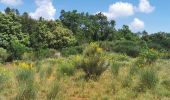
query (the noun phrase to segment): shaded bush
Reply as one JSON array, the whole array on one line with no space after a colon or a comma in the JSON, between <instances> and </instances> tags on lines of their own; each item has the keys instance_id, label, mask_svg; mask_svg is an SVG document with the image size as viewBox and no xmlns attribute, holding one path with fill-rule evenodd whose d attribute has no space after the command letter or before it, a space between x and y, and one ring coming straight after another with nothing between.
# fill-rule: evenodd
<instances>
[{"instance_id":1,"label":"shaded bush","mask_svg":"<svg viewBox=\"0 0 170 100\"><path fill-rule=\"evenodd\" d=\"M63 48L61 51L62 55L65 56L73 55L80 54L83 52L83 47L81 46L74 46L76 47L71 47Z\"/></svg>"},{"instance_id":2,"label":"shaded bush","mask_svg":"<svg viewBox=\"0 0 170 100\"><path fill-rule=\"evenodd\" d=\"M117 41L114 46L113 49L114 51L120 53L124 53L128 55L128 56L135 57L139 56L141 47L140 46L140 45L135 42L126 40L122 40L124 41Z\"/></svg>"},{"instance_id":3,"label":"shaded bush","mask_svg":"<svg viewBox=\"0 0 170 100\"><path fill-rule=\"evenodd\" d=\"M8 54L6 49L0 48L0 63L4 63L7 59L9 55Z\"/></svg>"},{"instance_id":4,"label":"shaded bush","mask_svg":"<svg viewBox=\"0 0 170 100\"><path fill-rule=\"evenodd\" d=\"M25 51L26 53L27 47L23 44L21 43L17 40L12 40L11 43L11 45L8 49L9 53L10 51L10 56L9 60L18 60L22 59L22 55L23 55Z\"/></svg>"},{"instance_id":5,"label":"shaded bush","mask_svg":"<svg viewBox=\"0 0 170 100\"><path fill-rule=\"evenodd\" d=\"M109 64L109 62L105 59L103 51L100 47L99 49L99 45L95 43L91 43L84 51L83 54L83 58L81 62L80 69L81 67L86 74L86 77L89 78L94 77L92 78L96 78L102 74L107 68Z\"/></svg>"}]
</instances>

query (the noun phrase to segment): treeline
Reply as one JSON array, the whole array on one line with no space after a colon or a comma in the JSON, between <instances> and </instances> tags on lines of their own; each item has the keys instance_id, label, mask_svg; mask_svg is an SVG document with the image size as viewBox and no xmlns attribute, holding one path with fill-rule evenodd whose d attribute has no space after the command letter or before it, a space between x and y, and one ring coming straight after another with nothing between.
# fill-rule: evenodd
<instances>
[{"instance_id":1,"label":"treeline","mask_svg":"<svg viewBox=\"0 0 170 100\"><path fill-rule=\"evenodd\" d=\"M114 20L108 20L107 17L100 13L93 15L84 12L80 13L75 10L67 12L63 10L61 12L60 18L55 20L46 20L41 17L38 20L32 19L26 11L22 14L16 9L12 9L8 7L4 10L5 13L0 12L0 60L4 58L6 62L7 61L22 59L23 54L27 52L32 52L36 55L37 59L44 54L49 54L50 49L52 51L57 50L62 52L65 56L74 54L81 53L86 44L88 44L91 42L98 42L101 47L107 51L112 52L117 52L124 53L128 55L133 57L137 57L143 48L152 48L157 50L161 52L166 52L166 53L170 52L170 33L160 32L152 34L146 32L146 31L135 33L131 31L127 25L123 25L122 28L117 30L115 27L116 23Z\"/></svg>"}]
</instances>

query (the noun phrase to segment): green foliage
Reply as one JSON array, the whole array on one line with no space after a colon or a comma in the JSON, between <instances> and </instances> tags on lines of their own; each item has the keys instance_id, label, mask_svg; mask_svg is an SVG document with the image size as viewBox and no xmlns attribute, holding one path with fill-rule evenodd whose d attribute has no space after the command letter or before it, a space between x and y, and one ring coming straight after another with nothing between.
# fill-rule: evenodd
<instances>
[{"instance_id":1,"label":"green foliage","mask_svg":"<svg viewBox=\"0 0 170 100\"><path fill-rule=\"evenodd\" d=\"M83 51L83 46L73 46L75 47L71 47L63 48L61 51L62 55L64 56L68 56L72 55L81 54Z\"/></svg>"},{"instance_id":2,"label":"green foliage","mask_svg":"<svg viewBox=\"0 0 170 100\"><path fill-rule=\"evenodd\" d=\"M4 63L7 59L9 55L10 54L8 54L6 49L0 48L0 63Z\"/></svg>"},{"instance_id":3,"label":"green foliage","mask_svg":"<svg viewBox=\"0 0 170 100\"><path fill-rule=\"evenodd\" d=\"M145 70L144 69L141 73L140 77L140 81L139 84L142 89L146 89L144 88L148 89L151 89L155 87L158 82L158 78L156 73L151 69L147 70L149 69Z\"/></svg>"},{"instance_id":4,"label":"green foliage","mask_svg":"<svg viewBox=\"0 0 170 100\"><path fill-rule=\"evenodd\" d=\"M17 100L22 100L20 99L25 100L31 100L29 99L33 100L32 99L34 100L36 96L36 89L37 91L36 86L34 81L35 79L34 77L35 73L34 69L31 64L24 63L20 63L16 66L18 67L16 71L16 78L18 82L18 88L19 86L18 90L19 89L18 93L16 97Z\"/></svg>"},{"instance_id":5,"label":"green foliage","mask_svg":"<svg viewBox=\"0 0 170 100\"><path fill-rule=\"evenodd\" d=\"M69 76L74 75L76 69L75 68L74 62L73 64L71 61L65 61L67 62L63 62L58 65L58 67L57 72L61 75L68 75Z\"/></svg>"},{"instance_id":6,"label":"green foliage","mask_svg":"<svg viewBox=\"0 0 170 100\"><path fill-rule=\"evenodd\" d=\"M76 41L73 35L72 31L71 31L68 29L61 27L56 27L56 28L52 33L49 39L49 47L56 49L58 49L73 45L73 43L74 45Z\"/></svg>"},{"instance_id":7,"label":"green foliage","mask_svg":"<svg viewBox=\"0 0 170 100\"><path fill-rule=\"evenodd\" d=\"M124 53L128 55L129 56L133 57L137 57L140 53L140 49L141 49L140 45L133 41L125 40L123 41L117 41L114 46L115 47L113 47L115 52Z\"/></svg>"},{"instance_id":8,"label":"green foliage","mask_svg":"<svg viewBox=\"0 0 170 100\"><path fill-rule=\"evenodd\" d=\"M170 80L165 80L161 82L161 83L165 89L169 90L170 92Z\"/></svg>"},{"instance_id":9,"label":"green foliage","mask_svg":"<svg viewBox=\"0 0 170 100\"><path fill-rule=\"evenodd\" d=\"M98 77L107 69L109 63L108 63L107 59L105 59L103 51L100 47L99 49L99 45L95 43L91 43L85 50L83 54L83 58L81 62L80 69L81 67L86 74L86 77L88 78L92 78L91 77L93 78Z\"/></svg>"},{"instance_id":10,"label":"green foliage","mask_svg":"<svg viewBox=\"0 0 170 100\"><path fill-rule=\"evenodd\" d=\"M11 44L11 40L13 39L18 40L18 42L27 44L28 43L27 39L28 41L28 37L25 34L21 32L21 27L22 27L20 23L19 22L20 18L19 20L19 17L12 13L5 15L7 14L4 14L0 13L0 21L1 19L0 26L0 46L6 48L10 48Z\"/></svg>"},{"instance_id":11,"label":"green foliage","mask_svg":"<svg viewBox=\"0 0 170 100\"><path fill-rule=\"evenodd\" d=\"M159 57L159 53L156 51L152 49L148 49L150 50L144 50L140 55L142 60L143 59L147 64L151 64L155 62Z\"/></svg>"},{"instance_id":12,"label":"green foliage","mask_svg":"<svg viewBox=\"0 0 170 100\"><path fill-rule=\"evenodd\" d=\"M9 47L10 57L12 59L18 59L16 60L22 59L22 54L23 56L24 52L26 52L27 48L26 49L25 45L21 44L18 40L11 40L11 46Z\"/></svg>"}]
</instances>

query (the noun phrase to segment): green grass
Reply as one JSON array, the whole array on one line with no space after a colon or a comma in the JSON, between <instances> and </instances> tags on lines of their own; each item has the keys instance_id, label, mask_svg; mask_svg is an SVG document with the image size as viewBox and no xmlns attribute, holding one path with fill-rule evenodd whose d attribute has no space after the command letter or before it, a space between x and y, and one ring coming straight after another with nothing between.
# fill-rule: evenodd
<instances>
[{"instance_id":1,"label":"green grass","mask_svg":"<svg viewBox=\"0 0 170 100\"><path fill-rule=\"evenodd\" d=\"M3 88L0 93L0 99L7 100L68 100L158 100L163 99L161 100L166 100L170 99L170 90L169 86L170 82L170 60L166 60L158 59L154 64L142 67L135 66L135 62L136 62L138 58L130 58L122 55L116 54L107 54L106 59L111 63L107 69L101 74L97 80L92 79L86 80L86 74L81 68L77 68L77 63L79 66L81 56L74 56L63 58L64 57L49 59L41 60L37 62L18 61L5 65L1 64L0 77L2 77L0 82L2 83L0 86Z\"/></svg>"}]
</instances>

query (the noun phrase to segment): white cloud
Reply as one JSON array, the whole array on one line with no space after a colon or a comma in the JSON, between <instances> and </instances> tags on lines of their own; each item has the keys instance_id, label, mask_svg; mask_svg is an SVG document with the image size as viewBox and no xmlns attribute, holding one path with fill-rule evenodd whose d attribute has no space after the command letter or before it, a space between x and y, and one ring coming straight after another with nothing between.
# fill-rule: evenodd
<instances>
[{"instance_id":1,"label":"white cloud","mask_svg":"<svg viewBox=\"0 0 170 100\"><path fill-rule=\"evenodd\" d=\"M0 0L0 4L1 3L8 5L14 6L22 4L22 0Z\"/></svg>"},{"instance_id":2,"label":"white cloud","mask_svg":"<svg viewBox=\"0 0 170 100\"><path fill-rule=\"evenodd\" d=\"M5 14L5 11L0 11L1 13Z\"/></svg>"},{"instance_id":3,"label":"white cloud","mask_svg":"<svg viewBox=\"0 0 170 100\"><path fill-rule=\"evenodd\" d=\"M134 14L134 7L131 3L123 2L115 2L117 3L113 3L113 4L109 6L109 8L108 12L104 12L102 13L108 17L108 19L114 19L119 17L123 17L130 16Z\"/></svg>"},{"instance_id":4,"label":"white cloud","mask_svg":"<svg viewBox=\"0 0 170 100\"><path fill-rule=\"evenodd\" d=\"M32 18L37 19L40 17L42 17L48 20L52 20L50 19L54 20L56 12L56 10L53 5L52 2L52 0L35 0L36 6L37 4L37 10L36 8L35 12L31 12L30 15Z\"/></svg>"},{"instance_id":5,"label":"white cloud","mask_svg":"<svg viewBox=\"0 0 170 100\"><path fill-rule=\"evenodd\" d=\"M150 13L154 11L155 7L152 6L148 0L140 0L139 7L138 8L140 12L146 13Z\"/></svg>"},{"instance_id":6,"label":"white cloud","mask_svg":"<svg viewBox=\"0 0 170 100\"><path fill-rule=\"evenodd\" d=\"M139 31L145 27L145 25L143 21L137 18L134 18L134 19L129 26L132 31Z\"/></svg>"}]
</instances>

